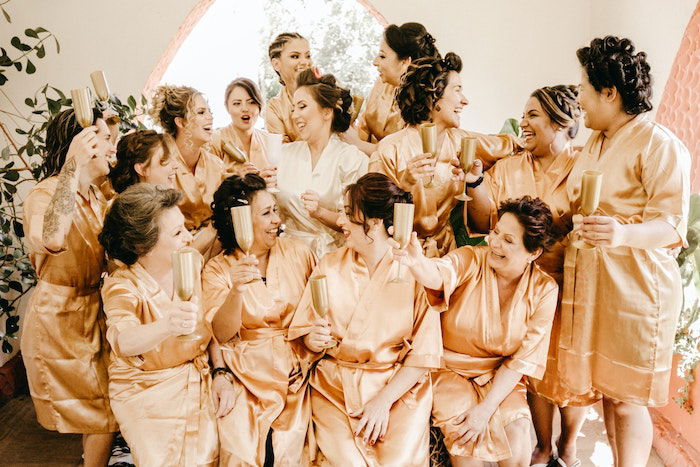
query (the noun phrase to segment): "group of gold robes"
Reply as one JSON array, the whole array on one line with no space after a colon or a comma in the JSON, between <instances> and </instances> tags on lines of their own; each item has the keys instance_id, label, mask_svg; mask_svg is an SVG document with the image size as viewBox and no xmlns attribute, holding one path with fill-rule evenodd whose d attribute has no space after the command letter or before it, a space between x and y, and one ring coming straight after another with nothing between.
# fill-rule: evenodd
<instances>
[{"instance_id":1,"label":"group of gold robes","mask_svg":"<svg viewBox=\"0 0 700 467\"><path fill-rule=\"evenodd\" d=\"M451 160L459 154L462 137L471 136L478 138L476 155L484 162L485 169L490 167L497 159L512 154L516 147L515 139L506 135L489 136L469 132L456 128L448 128L438 139L433 186L426 188L428 176L412 185L407 181L408 173L407 166L411 159L423 152L421 138L417 126L409 126L382 139L371 158L368 170L385 174L398 186L405 191L412 193L415 207L414 218L414 229L423 243L426 255L430 257L442 256L455 247L454 233L450 221L450 215L458 200L454 197L461 193L464 188L464 182L453 181Z\"/></svg>"},{"instance_id":2,"label":"group of gold robes","mask_svg":"<svg viewBox=\"0 0 700 467\"><path fill-rule=\"evenodd\" d=\"M378 79L375 83L365 103L365 110L360 116L357 123L358 133L361 140L376 143L388 135L397 132L405 127L405 123L402 118L401 114L395 99L396 90L396 86L385 83Z\"/></svg>"},{"instance_id":3,"label":"group of gold robes","mask_svg":"<svg viewBox=\"0 0 700 467\"><path fill-rule=\"evenodd\" d=\"M308 190L314 191L319 194L319 206L335 213L343 210L345 188L367 172L368 158L356 147L341 141L337 135L332 134L316 165L312 169L311 156L308 144L303 140L283 145L282 156L278 170L277 177L279 192L276 197L282 219L286 226L285 234L310 246L319 259L326 253L344 244L345 240L341 233L329 227L320 221L310 216L301 198L301 194Z\"/></svg>"},{"instance_id":4,"label":"group of gold robes","mask_svg":"<svg viewBox=\"0 0 700 467\"><path fill-rule=\"evenodd\" d=\"M268 132L283 135L283 142L293 142L299 140L299 132L292 120L293 100L293 96L289 94L287 88L283 86L278 95L268 100L265 112L265 127Z\"/></svg>"},{"instance_id":5,"label":"group of gold robes","mask_svg":"<svg viewBox=\"0 0 700 467\"><path fill-rule=\"evenodd\" d=\"M681 245L685 238L688 220L690 156L680 140L664 127L641 115L628 122L615 133L602 153L603 134L597 130L593 133L578 157L566 183L573 213L579 212L582 171L591 169L602 171L603 176L599 207L595 214L613 217L622 224L636 224L653 220L664 220L678 232L678 242L663 248L641 249L622 246L614 248L600 247L578 250L571 246L567 247L565 261L558 362L560 375L575 394L582 394L594 389L613 399L644 406L661 406L667 403L676 322L682 303L682 282L675 258L670 248Z\"/></svg>"},{"instance_id":6,"label":"group of gold robes","mask_svg":"<svg viewBox=\"0 0 700 467\"><path fill-rule=\"evenodd\" d=\"M172 301L148 272L137 262L131 266L123 266L114 272L105 280L102 290L105 314L107 318L107 339L111 346L111 359L109 367L109 394L113 410L122 433L130 448L135 464L142 466L166 465L171 466L218 466L219 444L215 412L211 391L211 380L206 349L211 338L211 332L205 321L202 310L196 331L200 336L197 340L185 341L170 336L152 349L138 356L123 356L119 346L119 336L140 325L149 324L164 318L172 305Z\"/></svg>"},{"instance_id":7,"label":"group of gold robes","mask_svg":"<svg viewBox=\"0 0 700 467\"><path fill-rule=\"evenodd\" d=\"M527 151L499 160L484 176L484 182L490 193L490 230L494 227L498 219L497 210L501 203L509 199L516 199L526 195L543 200L551 210L557 235L556 243L537 259L537 264L546 272L556 280L561 291L563 286L564 236L571 228L571 214L566 182L576 159L577 151L570 146L557 156L545 172L540 168L536 157ZM528 378L528 387L536 393L561 407L569 405L580 406L590 405L600 397L592 391L582 394L573 394L562 384L558 374L557 358L560 318L557 310L552 327L547 366L545 373L541 380Z\"/></svg>"},{"instance_id":8,"label":"group of gold robes","mask_svg":"<svg viewBox=\"0 0 700 467\"><path fill-rule=\"evenodd\" d=\"M49 251L42 240L45 214L59 182L58 175L37 183L24 202L24 226L30 259L38 280L30 299L24 320L21 350L38 421L46 429L67 433L108 433L118 431L110 408L107 369L109 354L104 338L104 319L101 313L99 284L104 267L104 252L97 238L102 228L106 205L106 200L98 188L92 185L86 193L76 193L75 210L71 215L73 220L61 251Z\"/></svg>"},{"instance_id":9,"label":"group of gold robes","mask_svg":"<svg viewBox=\"0 0 700 467\"><path fill-rule=\"evenodd\" d=\"M294 312L316 261L310 249L303 244L292 239L279 238L270 250L265 283L260 281L248 284L240 294L243 302L241 331L230 341L221 344L224 361L234 374L237 397L233 410L219 421L221 465L231 466L252 465L264 465L266 453L265 449L268 432L272 429L272 446L276 465L306 465L302 458L311 415L306 380L308 364L302 364L305 353L302 343L286 341L286 334ZM230 272L244 254L239 249L231 254L222 253L209 261L202 275L205 309L210 322L233 288Z\"/></svg>"},{"instance_id":10,"label":"group of gold robes","mask_svg":"<svg viewBox=\"0 0 700 467\"><path fill-rule=\"evenodd\" d=\"M313 274L326 274L330 301L330 310L326 318L330 323L332 336L338 343L335 347L327 349L310 376L312 414L318 446L331 465L408 466L427 466L429 451L429 420L432 403L432 395L428 370L440 366L441 347L439 315L429 308L423 288L404 270L404 283L392 283L398 267L388 250L371 276L359 254L346 246L322 257ZM402 366L425 368L427 374L392 406L386 436L371 447L353 434L360 419L348 416L373 399ZM310 287L307 286L289 329L289 340L305 337L318 315L313 310Z\"/></svg>"},{"instance_id":11,"label":"group of gold robes","mask_svg":"<svg viewBox=\"0 0 700 467\"><path fill-rule=\"evenodd\" d=\"M485 432L480 439L460 446L451 442L459 427L453 420L482 401L491 388L493 377L501 365L530 377L541 378L545 370L551 325L557 302L558 288L556 282L534 263L526 268L506 309L500 309L497 276L490 264L490 248L465 246L451 252L443 258L435 260L444 283L442 291L429 291L428 295L432 304L442 309L441 324L444 353L444 368L433 373L433 424L441 429L445 436L445 444L452 455L469 457L494 462L512 457L505 429L508 424L520 418L531 418L522 382L505 398L489 421Z\"/></svg>"},{"instance_id":12,"label":"group of gold robes","mask_svg":"<svg viewBox=\"0 0 700 467\"><path fill-rule=\"evenodd\" d=\"M244 146L235 130L232 124L218 130L213 137L210 145L212 153L222 159L224 164L225 176L238 175L242 175L242 168L244 164L235 160L223 150L223 144L228 143L243 150ZM267 141L266 137L269 133L266 131L258 129L253 129L249 151L246 155L249 162L253 164L259 171L273 165L268 161L267 154Z\"/></svg>"}]
</instances>

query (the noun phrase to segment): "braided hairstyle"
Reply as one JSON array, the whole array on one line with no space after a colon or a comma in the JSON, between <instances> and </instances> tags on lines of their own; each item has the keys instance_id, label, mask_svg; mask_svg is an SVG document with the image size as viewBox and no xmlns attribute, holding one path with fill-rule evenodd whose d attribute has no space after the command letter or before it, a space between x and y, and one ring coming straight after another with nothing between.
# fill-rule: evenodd
<instances>
[{"instance_id":1,"label":"braided hairstyle","mask_svg":"<svg viewBox=\"0 0 700 467\"><path fill-rule=\"evenodd\" d=\"M232 254L239 246L236 240L231 217L230 209L237 206L250 205L255 194L266 189L266 183L264 179L258 175L253 173L249 173L243 177L237 175L233 175L223 180L213 196L213 201L211 205L213 213L212 218L214 227L217 231L217 236L226 255Z\"/></svg>"},{"instance_id":2,"label":"braided hairstyle","mask_svg":"<svg viewBox=\"0 0 700 467\"><path fill-rule=\"evenodd\" d=\"M341 133L347 131L349 127L351 119L350 108L352 104L352 97L348 89L337 86L335 77L331 74L326 74L317 79L312 69L305 69L297 76L297 88L306 87L313 97L315 102L322 108L333 109L333 116L331 128L333 132Z\"/></svg>"},{"instance_id":3,"label":"braided hairstyle","mask_svg":"<svg viewBox=\"0 0 700 467\"><path fill-rule=\"evenodd\" d=\"M593 39L589 46L577 50L577 56L580 63L585 69L589 82L598 93L604 88L610 88L615 87L621 98L624 111L630 115L635 115L650 111L653 107L651 102L652 92L652 79L646 53L642 52L635 53L635 47L629 39L612 36Z\"/></svg>"},{"instance_id":4,"label":"braided hairstyle","mask_svg":"<svg viewBox=\"0 0 700 467\"><path fill-rule=\"evenodd\" d=\"M527 195L517 199L508 199L501 203L498 209L498 220L506 213L511 213L516 217L523 228L523 242L524 246L528 252L533 253L540 249L545 252L555 242L557 234L554 224L552 214L548 205L539 198L533 198Z\"/></svg>"},{"instance_id":5,"label":"braided hairstyle","mask_svg":"<svg viewBox=\"0 0 700 467\"><path fill-rule=\"evenodd\" d=\"M98 237L100 243L109 257L120 261L127 265L132 265L142 256L151 251L157 243L159 236L158 218L167 209L176 207L182 196L179 190L163 188L150 184L138 183L129 187L115 198L105 217L103 227Z\"/></svg>"},{"instance_id":6,"label":"braided hairstyle","mask_svg":"<svg viewBox=\"0 0 700 467\"><path fill-rule=\"evenodd\" d=\"M394 24L388 26L384 32L384 39L387 44L397 55L400 60L408 58L414 60L425 57L435 57L440 58L440 54L434 44L435 40L422 24L414 22L409 22L398 26Z\"/></svg>"},{"instance_id":7,"label":"braided hairstyle","mask_svg":"<svg viewBox=\"0 0 700 467\"><path fill-rule=\"evenodd\" d=\"M353 184L347 186L345 191L348 197L349 211L349 219L354 223L363 225L365 235L369 230L368 219L381 219L386 230L393 225L393 211L395 203L413 203L412 193L404 191L393 183L386 175L378 173L368 173L361 177Z\"/></svg>"},{"instance_id":8,"label":"braided hairstyle","mask_svg":"<svg viewBox=\"0 0 700 467\"><path fill-rule=\"evenodd\" d=\"M297 32L285 32L276 36L274 40L270 44L268 50L269 59L279 58L284 47L288 42L295 39L300 39L305 40L307 39ZM279 78L279 81L282 86L286 86L280 74L277 70L274 70L277 74Z\"/></svg>"},{"instance_id":9,"label":"braided hairstyle","mask_svg":"<svg viewBox=\"0 0 700 467\"><path fill-rule=\"evenodd\" d=\"M577 100L578 94L578 87L573 85L556 85L554 86L547 86L537 89L531 94L540 104L545 112L552 122L563 128L567 128L567 136L571 139L575 138L578 132L579 126L579 119L581 115L581 110Z\"/></svg>"},{"instance_id":10,"label":"braided hairstyle","mask_svg":"<svg viewBox=\"0 0 700 467\"><path fill-rule=\"evenodd\" d=\"M416 125L429 120L431 112L443 95L448 82L449 73L453 71L459 73L462 69L462 62L460 57L452 52L448 52L444 59L437 57L426 57L413 61L404 75L400 86L397 91L396 98L403 120L410 125Z\"/></svg>"},{"instance_id":11,"label":"braided hairstyle","mask_svg":"<svg viewBox=\"0 0 700 467\"><path fill-rule=\"evenodd\" d=\"M71 142L83 129L76 119L74 111L71 107L53 116L46 127L46 157L40 169L44 179L59 174L64 164ZM102 113L98 108L93 108L93 122L102 117Z\"/></svg>"},{"instance_id":12,"label":"braided hairstyle","mask_svg":"<svg viewBox=\"0 0 700 467\"><path fill-rule=\"evenodd\" d=\"M151 130L138 130L121 138L117 146L116 159L116 163L110 170L108 177L112 186L117 193L123 192L126 188L140 182L140 177L133 166L138 163L148 165L155 152L159 147L163 149L163 154L159 162L162 166L170 159L170 153L168 147L164 140L164 135Z\"/></svg>"},{"instance_id":13,"label":"braided hairstyle","mask_svg":"<svg viewBox=\"0 0 700 467\"><path fill-rule=\"evenodd\" d=\"M161 85L155 90L148 113L154 123L160 126L165 132L173 137L177 136L177 126L175 122L175 118L180 117L186 119L194 105L194 100L196 96L201 95L201 93L192 87L184 86Z\"/></svg>"}]
</instances>

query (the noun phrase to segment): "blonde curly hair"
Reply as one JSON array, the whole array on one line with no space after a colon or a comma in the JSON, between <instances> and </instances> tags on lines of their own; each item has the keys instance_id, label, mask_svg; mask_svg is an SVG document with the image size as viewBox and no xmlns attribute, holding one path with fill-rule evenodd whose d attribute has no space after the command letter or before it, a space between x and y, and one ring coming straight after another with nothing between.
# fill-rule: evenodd
<instances>
[{"instance_id":1,"label":"blonde curly hair","mask_svg":"<svg viewBox=\"0 0 700 467\"><path fill-rule=\"evenodd\" d=\"M202 94L194 88L185 86L161 85L156 89L152 98L151 105L148 112L154 123L160 126L165 132L174 137L177 135L177 126L175 122L175 118L179 117L186 120L194 104L195 97Z\"/></svg>"}]
</instances>

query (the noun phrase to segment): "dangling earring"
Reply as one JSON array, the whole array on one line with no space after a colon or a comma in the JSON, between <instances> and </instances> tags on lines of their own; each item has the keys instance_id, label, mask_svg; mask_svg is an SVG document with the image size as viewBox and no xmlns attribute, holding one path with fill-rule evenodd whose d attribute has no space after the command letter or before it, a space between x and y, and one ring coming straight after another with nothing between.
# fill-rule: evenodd
<instances>
[{"instance_id":1,"label":"dangling earring","mask_svg":"<svg viewBox=\"0 0 700 467\"><path fill-rule=\"evenodd\" d=\"M435 110L439 112L440 110L441 112L441 106L440 108L439 104L436 104L435 106Z\"/></svg>"}]
</instances>

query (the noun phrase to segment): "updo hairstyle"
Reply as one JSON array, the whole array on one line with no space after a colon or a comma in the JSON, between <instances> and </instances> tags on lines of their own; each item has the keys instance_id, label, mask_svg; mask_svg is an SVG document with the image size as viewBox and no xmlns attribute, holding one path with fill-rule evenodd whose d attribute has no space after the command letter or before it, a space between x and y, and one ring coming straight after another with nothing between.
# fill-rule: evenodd
<instances>
[{"instance_id":1,"label":"updo hairstyle","mask_svg":"<svg viewBox=\"0 0 700 467\"><path fill-rule=\"evenodd\" d=\"M318 105L322 108L333 109L333 118L331 128L333 132L340 133L347 131L350 125L351 117L350 108L352 104L352 97L349 90L341 87L337 86L335 77L331 74L326 74L317 79L312 69L304 69L297 77L297 88L306 87L309 91Z\"/></svg>"},{"instance_id":2,"label":"updo hairstyle","mask_svg":"<svg viewBox=\"0 0 700 467\"><path fill-rule=\"evenodd\" d=\"M186 86L182 86L162 85L157 88L154 94L151 102L151 106L148 112L154 123L160 126L165 132L173 137L177 136L177 126L175 122L175 118L180 117L186 119L192 110L195 97L202 94L194 88Z\"/></svg>"},{"instance_id":3,"label":"updo hairstyle","mask_svg":"<svg viewBox=\"0 0 700 467\"><path fill-rule=\"evenodd\" d=\"M394 203L413 203L412 193L404 191L395 185L386 175L378 173L368 173L361 177L353 184L347 186L345 191L347 195L349 207L348 219L352 222L363 226L365 234L369 231L368 219L381 219L386 230L393 225Z\"/></svg>"},{"instance_id":4,"label":"updo hairstyle","mask_svg":"<svg viewBox=\"0 0 700 467\"><path fill-rule=\"evenodd\" d=\"M534 91L530 96L536 98L546 114L553 123L563 128L567 128L567 136L571 139L575 138L579 129L579 119L581 114L581 110L577 100L578 96L578 87L573 85L558 85L554 86L545 86Z\"/></svg>"}]
</instances>

